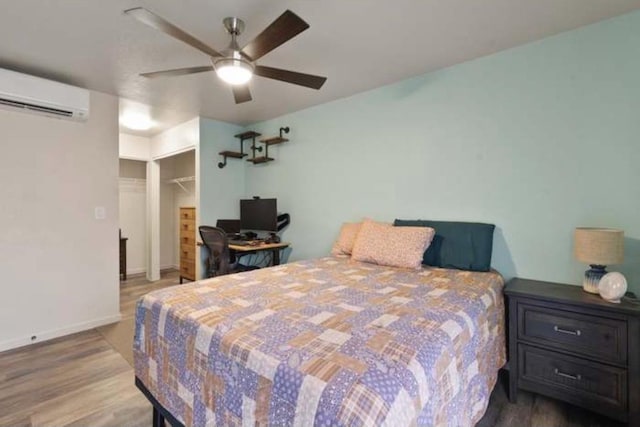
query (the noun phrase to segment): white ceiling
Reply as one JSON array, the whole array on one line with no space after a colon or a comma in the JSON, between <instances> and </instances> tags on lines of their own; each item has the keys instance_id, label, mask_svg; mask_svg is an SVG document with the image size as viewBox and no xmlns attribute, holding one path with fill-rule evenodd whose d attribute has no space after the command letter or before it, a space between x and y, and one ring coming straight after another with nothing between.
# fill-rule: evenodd
<instances>
[{"instance_id":1,"label":"white ceiling","mask_svg":"<svg viewBox=\"0 0 640 427\"><path fill-rule=\"evenodd\" d=\"M263 120L388 84L535 40L640 8L639 0L289 0L4 0L0 17L0 67L5 67L113 94L152 106L153 119L160 123L152 129L153 133L197 115L242 124ZM329 80L320 91L257 77L250 83L254 101L236 106L230 90L211 73L163 79L147 80L137 75L142 72L209 64L208 58L200 52L142 24L123 14L123 9L143 5L219 50L225 49L229 39L220 22L225 16L238 16L246 22L246 29L239 42L243 46L284 11L289 8L309 23L311 28L262 58L259 64L327 76Z\"/></svg>"}]
</instances>

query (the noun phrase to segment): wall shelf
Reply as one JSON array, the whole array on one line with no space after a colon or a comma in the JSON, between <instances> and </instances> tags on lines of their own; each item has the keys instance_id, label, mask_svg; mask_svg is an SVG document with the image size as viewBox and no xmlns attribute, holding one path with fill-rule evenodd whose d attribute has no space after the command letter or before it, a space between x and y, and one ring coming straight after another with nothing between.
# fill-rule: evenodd
<instances>
[{"instance_id":1,"label":"wall shelf","mask_svg":"<svg viewBox=\"0 0 640 427\"><path fill-rule=\"evenodd\" d=\"M244 141L250 139L252 140L252 144L251 148L253 152L253 158L255 158L255 151L262 151L262 147L256 147L255 138L261 135L261 134L254 131L247 131L242 133L234 135L234 137L240 140L240 152L226 150L219 152L219 155L223 156L223 162L219 162L218 165L219 168L224 168L227 164L227 159L231 158L234 159L241 159L247 156L248 154L244 152Z\"/></svg>"},{"instance_id":2,"label":"wall shelf","mask_svg":"<svg viewBox=\"0 0 640 427\"><path fill-rule=\"evenodd\" d=\"M260 164L270 162L276 159L269 157L269 153L268 151L270 146L280 144L289 141L288 139L283 137L283 133L289 133L290 129L289 127L281 127L279 130L279 136L267 138L260 140L260 143L264 144L264 149L265 155L262 157L255 157L255 150L253 157L247 160L255 164ZM255 145L255 138L254 143Z\"/></svg>"},{"instance_id":3,"label":"wall shelf","mask_svg":"<svg viewBox=\"0 0 640 427\"><path fill-rule=\"evenodd\" d=\"M265 156L261 156L263 157L257 157L246 160L255 164L261 164L276 160L273 158L272 158Z\"/></svg>"},{"instance_id":4,"label":"wall shelf","mask_svg":"<svg viewBox=\"0 0 640 427\"><path fill-rule=\"evenodd\" d=\"M254 131L247 131L242 133L234 135L235 138L238 138L242 140L252 139L256 137L261 136L261 134Z\"/></svg>"},{"instance_id":5,"label":"wall shelf","mask_svg":"<svg viewBox=\"0 0 640 427\"><path fill-rule=\"evenodd\" d=\"M268 146L279 144L289 141L288 139L278 136L279 137L274 137L260 140L260 142L265 144Z\"/></svg>"},{"instance_id":6,"label":"wall shelf","mask_svg":"<svg viewBox=\"0 0 640 427\"><path fill-rule=\"evenodd\" d=\"M248 154L240 152L228 151L229 150L225 151L219 152L219 155L221 155L225 157L225 158L229 158L240 159L248 155Z\"/></svg>"},{"instance_id":7,"label":"wall shelf","mask_svg":"<svg viewBox=\"0 0 640 427\"><path fill-rule=\"evenodd\" d=\"M281 127L279 130L279 136L267 138L260 140L259 143L264 144L264 147L256 145L256 138L262 135L261 134L252 130L233 135L240 140L240 152L226 150L219 152L219 155L223 156L223 162L218 163L218 168L223 168L226 166L228 158L237 159L241 159L247 157L249 153L244 153L243 146L244 141L249 140L253 141L250 147L251 151L251 156L245 160L252 163L255 165L267 163L275 160L275 158L269 156L268 150L270 146L284 143L290 141L286 138L284 138L283 133L289 133L290 129L289 127ZM264 149L264 156L256 156L256 152L262 152Z\"/></svg>"}]
</instances>

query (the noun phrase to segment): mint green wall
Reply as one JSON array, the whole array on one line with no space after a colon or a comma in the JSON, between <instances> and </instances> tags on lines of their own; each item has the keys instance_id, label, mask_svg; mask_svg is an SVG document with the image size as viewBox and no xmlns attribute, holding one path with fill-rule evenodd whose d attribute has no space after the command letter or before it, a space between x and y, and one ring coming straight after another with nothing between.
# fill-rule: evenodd
<instances>
[{"instance_id":1,"label":"mint green wall","mask_svg":"<svg viewBox=\"0 0 640 427\"><path fill-rule=\"evenodd\" d=\"M505 275L580 283L585 267L572 259L572 233L575 226L606 226L623 228L627 236L627 264L616 269L626 273L633 289L640 290L640 11L423 76L247 127L271 136L277 134L279 126L291 126L290 142L272 151L277 160L265 166L246 166L246 195L276 196L281 210L291 212L292 224L283 237L294 244L292 260L327 255L341 223L366 217L389 221L397 217L479 221L496 223L493 265Z\"/></svg>"},{"instance_id":2,"label":"mint green wall","mask_svg":"<svg viewBox=\"0 0 640 427\"><path fill-rule=\"evenodd\" d=\"M238 151L239 147L237 140L232 136L242 131L240 126L201 117L200 122L200 137L199 154L200 176L200 223L215 225L216 219L227 218L237 218L239 214L239 199L243 197L245 190L245 162L230 160L225 168L221 169L216 165L223 159L217 154L221 151L226 150Z\"/></svg>"}]
</instances>

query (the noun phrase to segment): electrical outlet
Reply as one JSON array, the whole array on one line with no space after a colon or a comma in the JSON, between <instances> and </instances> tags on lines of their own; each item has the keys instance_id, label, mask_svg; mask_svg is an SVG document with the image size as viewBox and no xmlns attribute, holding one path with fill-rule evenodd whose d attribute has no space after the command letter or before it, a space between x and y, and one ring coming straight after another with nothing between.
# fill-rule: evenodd
<instances>
[{"instance_id":1,"label":"electrical outlet","mask_svg":"<svg viewBox=\"0 0 640 427\"><path fill-rule=\"evenodd\" d=\"M96 206L94 211L95 215L95 219L99 220L103 220L106 219L106 211L105 207L99 206L97 208Z\"/></svg>"}]
</instances>

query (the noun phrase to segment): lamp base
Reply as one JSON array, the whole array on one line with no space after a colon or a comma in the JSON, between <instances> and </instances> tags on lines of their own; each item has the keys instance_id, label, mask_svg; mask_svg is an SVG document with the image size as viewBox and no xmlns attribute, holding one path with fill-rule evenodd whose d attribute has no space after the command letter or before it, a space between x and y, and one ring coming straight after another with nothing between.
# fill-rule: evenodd
<instances>
[{"instance_id":1,"label":"lamp base","mask_svg":"<svg viewBox=\"0 0 640 427\"><path fill-rule=\"evenodd\" d=\"M590 269L585 271L583 282L583 290L589 293L595 294L599 294L598 285L600 280L606 273L606 266L602 265L590 265Z\"/></svg>"}]
</instances>

